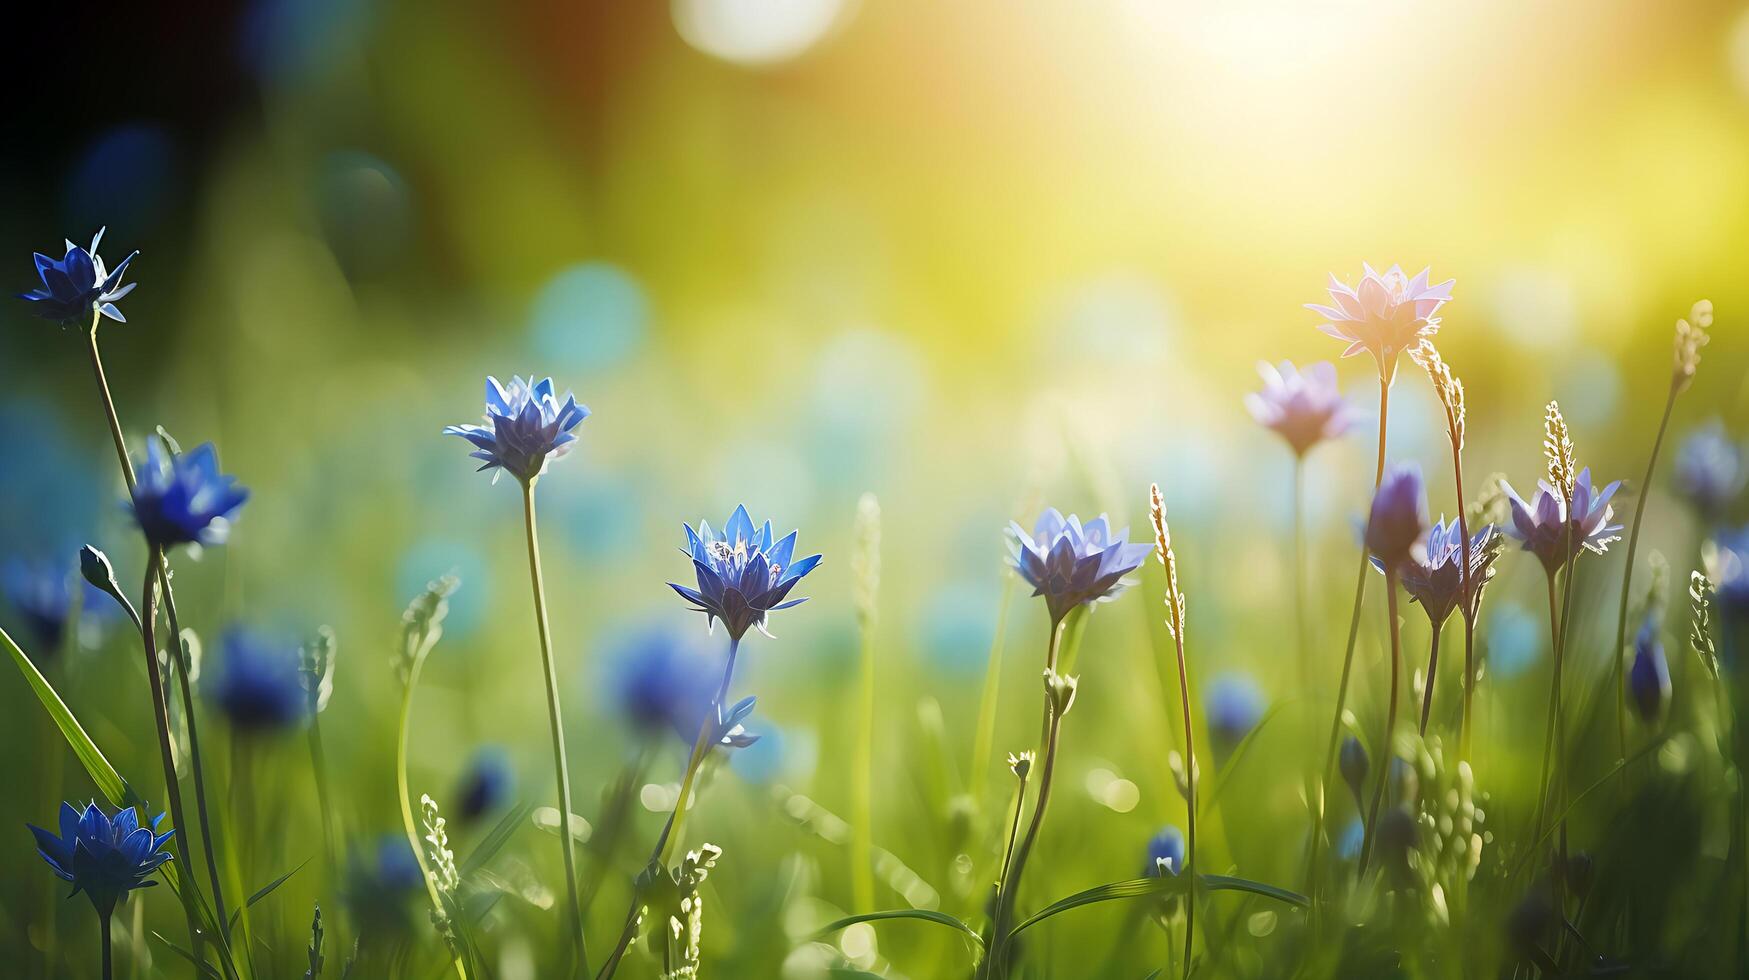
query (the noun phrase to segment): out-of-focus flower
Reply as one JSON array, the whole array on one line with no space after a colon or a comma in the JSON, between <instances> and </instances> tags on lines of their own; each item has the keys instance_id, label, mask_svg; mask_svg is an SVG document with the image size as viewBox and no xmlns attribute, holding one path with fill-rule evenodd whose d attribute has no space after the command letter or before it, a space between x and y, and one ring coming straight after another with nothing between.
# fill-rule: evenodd
<instances>
[{"instance_id":1,"label":"out-of-focus flower","mask_svg":"<svg viewBox=\"0 0 1749 980\"><path fill-rule=\"evenodd\" d=\"M100 229L88 249L66 242L66 253L60 261L39 253L34 254L35 264L42 286L18 296L33 303L39 316L66 324L84 321L96 312L121 323L126 319L114 304L133 290L136 284L121 285L120 281L126 268L138 252L131 253L111 272L97 253L105 229Z\"/></svg>"},{"instance_id":2,"label":"out-of-focus flower","mask_svg":"<svg viewBox=\"0 0 1749 980\"><path fill-rule=\"evenodd\" d=\"M567 455L578 437L571 431L591 413L569 391L559 398L550 377L539 382L514 376L508 387L489 376L485 384L486 425L447 425L443 433L463 437L476 447L470 456L484 461L478 470L501 469L526 484L545 472L550 460Z\"/></svg>"},{"instance_id":3,"label":"out-of-focus flower","mask_svg":"<svg viewBox=\"0 0 1749 980\"><path fill-rule=\"evenodd\" d=\"M1365 533L1366 545L1373 555L1390 567L1398 567L1409 557L1428 527L1422 477L1418 468L1412 465L1394 465L1385 475L1373 500Z\"/></svg>"},{"instance_id":4,"label":"out-of-focus flower","mask_svg":"<svg viewBox=\"0 0 1749 980\"><path fill-rule=\"evenodd\" d=\"M52 656L61 650L69 621L72 596L69 574L51 565L12 559L0 571L0 593L20 625L34 655L40 658Z\"/></svg>"},{"instance_id":5,"label":"out-of-focus flower","mask_svg":"<svg viewBox=\"0 0 1749 980\"><path fill-rule=\"evenodd\" d=\"M476 820L501 808L510 798L514 783L514 778L507 755L501 748L487 746L476 751L457 788L455 795L458 818L465 822Z\"/></svg>"},{"instance_id":6,"label":"out-of-focus flower","mask_svg":"<svg viewBox=\"0 0 1749 980\"><path fill-rule=\"evenodd\" d=\"M1317 328L1335 338L1350 343L1341 356L1348 357L1365 351L1373 354L1385 379L1393 378L1398 355L1436 333L1440 323L1437 312L1450 298L1455 279L1429 286L1429 268L1410 278L1396 264L1381 275L1369 265L1363 265L1364 276L1354 288L1331 275L1328 289L1333 305L1306 304L1307 308L1326 319Z\"/></svg>"},{"instance_id":7,"label":"out-of-focus flower","mask_svg":"<svg viewBox=\"0 0 1749 980\"><path fill-rule=\"evenodd\" d=\"M1686 436L1677 450L1674 465L1675 482L1680 493L1708 520L1715 520L1722 516L1744 487L1745 477L1741 449L1726 433L1722 423L1716 418Z\"/></svg>"},{"instance_id":8,"label":"out-of-focus flower","mask_svg":"<svg viewBox=\"0 0 1749 980\"><path fill-rule=\"evenodd\" d=\"M1636 712L1645 723L1654 724L1661 718L1670 698L1672 689L1668 667L1655 618L1648 615L1637 634L1634 644L1634 655L1628 678L1628 686Z\"/></svg>"},{"instance_id":9,"label":"out-of-focus flower","mask_svg":"<svg viewBox=\"0 0 1749 980\"><path fill-rule=\"evenodd\" d=\"M159 835L154 832L164 816L160 814L143 827L133 806L120 810L111 819L93 801L82 812L69 803L63 803L59 815L60 835L29 824L40 854L57 876L74 885L73 895L83 891L101 916L108 916L129 891L157 884L150 876L173 856L163 848L175 830Z\"/></svg>"},{"instance_id":10,"label":"out-of-focus flower","mask_svg":"<svg viewBox=\"0 0 1749 980\"><path fill-rule=\"evenodd\" d=\"M1139 568L1154 546L1146 542L1132 544L1127 541L1128 528L1112 534L1104 514L1083 526L1074 514L1066 518L1053 507L1040 515L1030 536L1016 522L1010 525L1012 565L1035 590L1033 596L1044 596L1053 622L1059 622L1075 608L1115 599L1130 583L1123 577Z\"/></svg>"},{"instance_id":11,"label":"out-of-focus flower","mask_svg":"<svg viewBox=\"0 0 1749 980\"><path fill-rule=\"evenodd\" d=\"M1459 606L1466 592L1462 569L1464 548L1460 523L1455 519L1447 523L1442 515L1428 533L1424 546L1412 549L1409 557L1397 569L1401 581L1412 602L1420 602L1434 629L1439 628ZM1471 537L1468 547L1470 591L1481 587L1493 574L1492 564L1499 551L1488 545L1496 531L1492 525L1486 525ZM1372 559L1375 568L1383 572L1384 564L1376 557Z\"/></svg>"},{"instance_id":12,"label":"out-of-focus flower","mask_svg":"<svg viewBox=\"0 0 1749 980\"><path fill-rule=\"evenodd\" d=\"M164 450L157 439L148 439L145 458L132 495L132 514L148 540L155 548L166 549L182 544L218 545L226 540L232 521L250 493L236 484L235 476L220 474L216 451L211 443L203 444L188 452L173 455Z\"/></svg>"},{"instance_id":13,"label":"out-of-focus flower","mask_svg":"<svg viewBox=\"0 0 1749 980\"><path fill-rule=\"evenodd\" d=\"M1266 699L1257 684L1248 674L1227 672L1219 675L1210 682L1205 694L1205 718L1218 748L1231 748L1246 736L1259 722L1266 706Z\"/></svg>"},{"instance_id":14,"label":"out-of-focus flower","mask_svg":"<svg viewBox=\"0 0 1749 980\"><path fill-rule=\"evenodd\" d=\"M704 521L697 531L685 524L688 546L683 551L690 555L696 572L697 590L669 582L673 589L706 616L709 629L720 619L733 639L738 640L753 627L768 635L765 626L769 613L801 604L805 599L787 599L796 584L821 562L820 554L792 561L797 534L796 530L774 543L770 521L756 530L744 506L738 506L719 535Z\"/></svg>"},{"instance_id":15,"label":"out-of-focus flower","mask_svg":"<svg viewBox=\"0 0 1749 980\"><path fill-rule=\"evenodd\" d=\"M1185 837L1178 827L1168 824L1151 838L1147 846L1143 876L1164 876L1168 874L1177 875L1183 870L1185 858Z\"/></svg>"},{"instance_id":16,"label":"out-of-focus flower","mask_svg":"<svg viewBox=\"0 0 1749 980\"><path fill-rule=\"evenodd\" d=\"M647 737L672 729L689 742L694 739L719 685L725 664L722 657L712 657L690 637L664 625L639 629L623 638L610 650L608 687L614 706L638 733Z\"/></svg>"},{"instance_id":17,"label":"out-of-focus flower","mask_svg":"<svg viewBox=\"0 0 1749 980\"><path fill-rule=\"evenodd\" d=\"M244 733L265 733L290 727L303 720L310 707L300 667L300 652L295 645L275 643L247 630L234 627L225 634L223 641L224 655L219 675L210 689L210 696L235 728Z\"/></svg>"},{"instance_id":18,"label":"out-of-focus flower","mask_svg":"<svg viewBox=\"0 0 1749 980\"><path fill-rule=\"evenodd\" d=\"M1334 366L1328 362L1318 362L1301 371L1285 360L1278 367L1264 362L1257 366L1265 384L1262 391L1246 395L1245 404L1256 421L1279 434L1298 456L1303 456L1318 443L1340 437L1353 426L1353 417L1348 405L1341 395Z\"/></svg>"},{"instance_id":19,"label":"out-of-focus flower","mask_svg":"<svg viewBox=\"0 0 1749 980\"><path fill-rule=\"evenodd\" d=\"M1343 739L1339 755L1339 769L1356 802L1357 808L1364 807L1364 784L1370 768L1368 755L1360 741L1352 734Z\"/></svg>"},{"instance_id":20,"label":"out-of-focus flower","mask_svg":"<svg viewBox=\"0 0 1749 980\"><path fill-rule=\"evenodd\" d=\"M1522 549L1536 554L1548 573L1552 574L1583 549L1602 555L1610 543L1619 540L1620 525L1608 524L1613 512L1610 501L1619 486L1619 481L1611 483L1600 492L1594 489L1589 468L1581 470L1574 485L1572 506L1571 551L1567 550L1568 544L1567 509L1561 493L1545 481L1540 481L1534 505L1527 504L1504 479L1501 483L1511 506L1512 523L1506 529L1509 536L1521 542Z\"/></svg>"},{"instance_id":21,"label":"out-of-focus flower","mask_svg":"<svg viewBox=\"0 0 1749 980\"><path fill-rule=\"evenodd\" d=\"M1749 523L1736 529L1719 532L1707 544L1704 550L1707 573L1714 586L1714 594L1727 621L1741 622L1749 617Z\"/></svg>"},{"instance_id":22,"label":"out-of-focus flower","mask_svg":"<svg viewBox=\"0 0 1749 980\"><path fill-rule=\"evenodd\" d=\"M372 847L351 853L346 876L346 896L355 915L368 926L393 932L403 932L414 925L415 919L409 914L407 899L423 888L424 877L416 856L406 836L400 833L381 834Z\"/></svg>"}]
</instances>

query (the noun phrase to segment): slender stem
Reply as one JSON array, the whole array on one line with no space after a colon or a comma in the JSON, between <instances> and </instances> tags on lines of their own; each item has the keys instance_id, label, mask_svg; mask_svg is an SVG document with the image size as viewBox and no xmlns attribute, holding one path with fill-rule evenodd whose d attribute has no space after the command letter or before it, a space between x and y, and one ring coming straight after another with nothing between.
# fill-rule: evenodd
<instances>
[{"instance_id":1,"label":"slender stem","mask_svg":"<svg viewBox=\"0 0 1749 980\"><path fill-rule=\"evenodd\" d=\"M325 855L328 866L329 888L339 888L341 884L339 876L339 861L327 767L318 714L312 713L307 735L308 747L321 818Z\"/></svg>"},{"instance_id":2,"label":"slender stem","mask_svg":"<svg viewBox=\"0 0 1749 980\"><path fill-rule=\"evenodd\" d=\"M1182 604L1175 597L1171 604L1174 622L1173 635L1175 641L1186 751L1187 795L1186 865L1179 873L1189 875L1189 892L1186 898L1186 916L1184 966L1183 976L1188 979L1191 973L1195 915L1197 903L1195 868L1198 776L1192 731L1192 714L1187 672L1184 638L1184 624L1181 614Z\"/></svg>"},{"instance_id":3,"label":"slender stem","mask_svg":"<svg viewBox=\"0 0 1749 980\"><path fill-rule=\"evenodd\" d=\"M1379 753L1379 775L1369 809L1369 816L1363 828L1363 844L1357 871L1364 876L1378 835L1378 819L1385 788L1390 779L1393 757L1393 740L1398 708L1401 665L1400 636L1395 568L1387 563L1386 574L1388 628L1391 646L1391 683L1386 725Z\"/></svg>"},{"instance_id":4,"label":"slender stem","mask_svg":"<svg viewBox=\"0 0 1749 980\"><path fill-rule=\"evenodd\" d=\"M1438 666L1438 661L1442 624L1434 624L1431 629L1430 649L1420 717L1419 734L1425 738L1429 722L1430 712Z\"/></svg>"},{"instance_id":5,"label":"slender stem","mask_svg":"<svg viewBox=\"0 0 1749 980\"><path fill-rule=\"evenodd\" d=\"M89 357L112 439L130 494L134 486L135 478L125 440L107 380L98 345L98 327L100 315L94 311L91 326L87 334Z\"/></svg>"},{"instance_id":6,"label":"slender stem","mask_svg":"<svg viewBox=\"0 0 1749 980\"><path fill-rule=\"evenodd\" d=\"M106 912L99 914L101 946L101 975L104 980L112 980L113 975L112 960L112 913Z\"/></svg>"},{"instance_id":7,"label":"slender stem","mask_svg":"<svg viewBox=\"0 0 1749 980\"><path fill-rule=\"evenodd\" d=\"M571 794L557 677L552 651L537 533L534 493L535 478L523 483L524 510L529 566L545 679L555 772L561 817L560 830L567 895L569 925L580 974L588 974L588 968L576 869L575 844L571 831Z\"/></svg>"},{"instance_id":8,"label":"slender stem","mask_svg":"<svg viewBox=\"0 0 1749 980\"><path fill-rule=\"evenodd\" d=\"M396 758L397 795L400 806L404 832L417 862L434 918L446 915L443 903L427 860L412 808L407 767L408 745L413 696L424 661L423 656L415 656L408 665L402 696L397 735ZM467 980L467 971L462 959L451 950L451 964L460 980ZM563 830L568 833L568 825Z\"/></svg>"},{"instance_id":9,"label":"slender stem","mask_svg":"<svg viewBox=\"0 0 1749 980\"><path fill-rule=\"evenodd\" d=\"M1029 768L1026 773L1019 777L1015 793L1012 818L1004 849L998 881L1006 880L1018 837L1021 816L1024 806L1027 783L1030 772Z\"/></svg>"},{"instance_id":10,"label":"slender stem","mask_svg":"<svg viewBox=\"0 0 1749 980\"><path fill-rule=\"evenodd\" d=\"M1313 689L1312 670L1307 632L1307 601L1305 559L1306 554L1305 487L1305 465L1303 456L1296 454L1293 465L1293 489L1292 514L1294 539L1293 572L1296 640L1299 664L1301 690L1308 694Z\"/></svg>"},{"instance_id":11,"label":"slender stem","mask_svg":"<svg viewBox=\"0 0 1749 980\"><path fill-rule=\"evenodd\" d=\"M1629 534L1618 611L1618 626L1613 652L1617 700L1617 713L1618 752L1625 758L1626 752L1626 692L1625 655L1627 616L1638 539L1656 465L1679 388L1674 381L1670 387L1661 416L1659 425L1636 501L1633 523ZM1627 775L1625 767L1622 772L1623 788L1627 786Z\"/></svg>"},{"instance_id":12,"label":"slender stem","mask_svg":"<svg viewBox=\"0 0 1749 980\"><path fill-rule=\"evenodd\" d=\"M149 547L142 602L144 609L142 639L168 800L173 826L179 830L188 826L184 816L181 793L175 770L164 689L159 669L155 625L158 595L160 551L155 546ZM197 963L204 962L204 936L199 928L195 908L198 887L191 875L183 880L182 901L190 934L191 950ZM172 836L171 843L183 867L188 867L187 846L182 832Z\"/></svg>"},{"instance_id":13,"label":"slender stem","mask_svg":"<svg viewBox=\"0 0 1749 980\"><path fill-rule=\"evenodd\" d=\"M586 917L619 850L639 787L643 784L651 755L651 747L647 745L641 748L635 761L628 765L616 780L612 793L604 810L600 833L591 838L589 850L594 852L594 873L586 876L581 897L583 913Z\"/></svg>"},{"instance_id":14,"label":"slender stem","mask_svg":"<svg viewBox=\"0 0 1749 980\"><path fill-rule=\"evenodd\" d=\"M1550 775L1554 754L1562 661L1561 624L1555 584L1555 574L1551 571L1547 576L1547 594L1550 628L1551 650L1553 659L1551 688L1545 726L1545 742L1534 822L1534 839L1541 840L1550 782Z\"/></svg>"},{"instance_id":15,"label":"slender stem","mask_svg":"<svg viewBox=\"0 0 1749 980\"><path fill-rule=\"evenodd\" d=\"M1006 624L1016 576L1005 570L995 630L989 654L979 706L970 773L970 790L972 800L981 806L991 765L1002 664L1005 646Z\"/></svg>"},{"instance_id":16,"label":"slender stem","mask_svg":"<svg viewBox=\"0 0 1749 980\"><path fill-rule=\"evenodd\" d=\"M1318 880L1316 873L1321 844L1326 793L1323 788L1330 784L1333 778L1362 610L1369 563L1367 549L1362 546L1356 578L1355 594L1338 692L1324 764L1313 809L1313 831L1308 850L1307 888L1314 914L1317 908ZM1375 493L1382 482L1388 426L1389 393L1391 384L1389 373L1381 365L1377 463L1375 473Z\"/></svg>"},{"instance_id":17,"label":"slender stem","mask_svg":"<svg viewBox=\"0 0 1749 980\"><path fill-rule=\"evenodd\" d=\"M855 820L851 853L854 907L861 912L874 909L874 898L872 826L872 752L874 732L875 691L876 675L873 624L870 617L860 617L861 621L861 641L860 716L855 745L853 797Z\"/></svg>"},{"instance_id":18,"label":"slender stem","mask_svg":"<svg viewBox=\"0 0 1749 980\"><path fill-rule=\"evenodd\" d=\"M1469 759L1472 722L1472 707L1475 678L1474 643L1475 635L1475 620L1479 612L1480 591L1477 583L1472 581L1471 537L1466 511L1461 444L1457 418L1448 409L1447 414L1449 441L1452 453L1456 507L1460 536L1460 612L1464 625L1464 684L1463 707L1460 723L1459 751L1461 759ZM1428 691L1430 700L1432 670L1430 666ZM1427 725L1423 720L1423 735Z\"/></svg>"}]
</instances>

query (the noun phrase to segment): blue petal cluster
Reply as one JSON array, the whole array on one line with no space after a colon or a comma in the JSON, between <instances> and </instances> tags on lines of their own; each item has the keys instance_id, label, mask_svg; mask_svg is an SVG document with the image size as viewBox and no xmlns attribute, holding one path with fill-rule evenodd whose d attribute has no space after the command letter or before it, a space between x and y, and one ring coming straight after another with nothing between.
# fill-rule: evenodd
<instances>
[{"instance_id":1,"label":"blue petal cluster","mask_svg":"<svg viewBox=\"0 0 1749 980\"><path fill-rule=\"evenodd\" d=\"M470 456L484 461L479 470L499 469L528 484L544 472L549 462L568 453L578 437L571 431L591 413L567 391L562 399L557 395L551 377L537 382L515 376L507 387L490 376L485 383L486 425L448 425L443 433L463 437L476 447Z\"/></svg>"},{"instance_id":2,"label":"blue petal cluster","mask_svg":"<svg viewBox=\"0 0 1749 980\"><path fill-rule=\"evenodd\" d=\"M688 546L682 550L692 558L698 587L694 589L669 582L671 587L707 617L707 627L721 619L732 638L738 641L750 628L764 632L768 613L797 605L805 599L787 599L796 584L821 562L820 554L792 561L797 535L796 530L774 543L770 521L756 530L744 506L738 506L719 535L704 521L697 531L685 524Z\"/></svg>"},{"instance_id":3,"label":"blue petal cluster","mask_svg":"<svg viewBox=\"0 0 1749 980\"><path fill-rule=\"evenodd\" d=\"M1179 874L1184 867L1185 855L1185 837L1177 826L1167 825L1151 838L1147 846L1146 859L1143 871L1143 877Z\"/></svg>"},{"instance_id":4,"label":"blue petal cluster","mask_svg":"<svg viewBox=\"0 0 1749 980\"><path fill-rule=\"evenodd\" d=\"M151 545L162 550L183 544L219 545L226 540L232 520L250 494L237 484L234 476L220 474L216 450L209 442L187 452L173 455L165 451L156 439L150 439L132 496L132 515Z\"/></svg>"},{"instance_id":5,"label":"blue petal cluster","mask_svg":"<svg viewBox=\"0 0 1749 980\"><path fill-rule=\"evenodd\" d=\"M1113 535L1104 514L1083 526L1074 514L1065 517L1053 507L1039 517L1030 536L1017 522L1009 527L1012 565L1034 589L1033 596L1044 596L1053 623L1061 622L1073 609L1115 599L1130 583L1123 577L1139 568L1154 546L1148 543L1129 544L1127 527Z\"/></svg>"},{"instance_id":6,"label":"blue petal cluster","mask_svg":"<svg viewBox=\"0 0 1749 980\"><path fill-rule=\"evenodd\" d=\"M501 808L510 799L514 784L514 777L508 757L502 749L488 745L476 751L457 788L455 797L458 818L464 821L476 820Z\"/></svg>"},{"instance_id":7,"label":"blue petal cluster","mask_svg":"<svg viewBox=\"0 0 1749 980\"><path fill-rule=\"evenodd\" d=\"M22 299L31 302L40 316L66 324L84 321L96 312L118 322L125 322L125 318L114 304L133 290L136 284L120 285L126 267L139 252L133 252L112 271L107 270L97 251L105 229L100 229L88 250L67 241L65 255L60 261L39 253L34 254L35 267L43 286L18 295Z\"/></svg>"},{"instance_id":8,"label":"blue petal cluster","mask_svg":"<svg viewBox=\"0 0 1749 980\"><path fill-rule=\"evenodd\" d=\"M1255 681L1248 674L1227 672L1219 675L1210 682L1205 694L1205 719L1218 747L1230 748L1245 737L1260 721L1267 704L1265 696Z\"/></svg>"},{"instance_id":9,"label":"blue petal cluster","mask_svg":"<svg viewBox=\"0 0 1749 980\"><path fill-rule=\"evenodd\" d=\"M1357 808L1364 806L1364 786L1370 767L1370 760L1364 747L1354 735L1348 735L1342 742L1339 755L1339 769L1354 798Z\"/></svg>"},{"instance_id":10,"label":"blue petal cluster","mask_svg":"<svg viewBox=\"0 0 1749 980\"><path fill-rule=\"evenodd\" d=\"M233 628L224 635L221 670L210 690L210 696L235 729L245 733L261 733L288 728L302 721L309 709L309 699L302 680L299 653L295 646L276 644L242 628Z\"/></svg>"},{"instance_id":11,"label":"blue petal cluster","mask_svg":"<svg viewBox=\"0 0 1749 980\"><path fill-rule=\"evenodd\" d=\"M689 635L665 626L650 626L629 633L614 644L609 655L608 689L613 706L639 734L649 736L672 729L691 744L721 682L725 665L722 657L712 657Z\"/></svg>"},{"instance_id":12,"label":"blue petal cluster","mask_svg":"<svg viewBox=\"0 0 1749 980\"><path fill-rule=\"evenodd\" d=\"M1655 619L1648 615L1637 634L1634 645L1634 655L1628 678L1628 686L1635 711L1645 723L1654 724L1661 718L1671 695L1672 686L1667 662Z\"/></svg>"},{"instance_id":13,"label":"blue petal cluster","mask_svg":"<svg viewBox=\"0 0 1749 980\"><path fill-rule=\"evenodd\" d=\"M69 803L63 803L59 815L60 835L27 824L35 838L39 853L58 877L73 884L73 896L83 891L101 916L108 916L129 891L157 884L149 877L173 855L162 848L174 832L154 833L164 816L160 814L143 827L133 806L121 810L111 819L93 801L82 812Z\"/></svg>"},{"instance_id":14,"label":"blue petal cluster","mask_svg":"<svg viewBox=\"0 0 1749 980\"><path fill-rule=\"evenodd\" d=\"M1715 418L1686 437L1677 450L1674 462L1674 478L1678 490L1707 521L1722 517L1743 489L1746 475L1740 447L1729 437L1720 421Z\"/></svg>"},{"instance_id":15,"label":"blue petal cluster","mask_svg":"<svg viewBox=\"0 0 1749 980\"><path fill-rule=\"evenodd\" d=\"M1437 629L1458 609L1467 591L1472 593L1490 578L1497 550L1487 546L1497 531L1492 525L1485 525L1471 537L1467 550L1470 567L1468 591L1462 571L1464 548L1461 525L1455 518L1448 523L1443 515L1428 532L1423 553L1414 550L1396 569L1410 601L1420 603L1431 624ZM1374 556L1371 563L1380 571L1384 571L1384 563Z\"/></svg>"},{"instance_id":16,"label":"blue petal cluster","mask_svg":"<svg viewBox=\"0 0 1749 980\"><path fill-rule=\"evenodd\" d=\"M1521 543L1522 549L1536 554L1548 573L1552 574L1583 549L1603 555L1609 543L1619 540L1621 526L1608 523L1613 514L1610 501L1620 484L1613 481L1599 493L1594 488L1588 467L1578 474L1572 501L1571 532L1569 536L1567 510L1562 493L1541 480L1534 505L1526 503L1505 480L1500 483L1511 505L1512 524L1506 528L1508 534Z\"/></svg>"},{"instance_id":17,"label":"blue petal cluster","mask_svg":"<svg viewBox=\"0 0 1749 980\"><path fill-rule=\"evenodd\" d=\"M1412 465L1396 465L1386 472L1373 500L1365 533L1365 542L1371 554L1391 567L1399 566L1408 558L1428 527L1422 477L1418 468Z\"/></svg>"},{"instance_id":18,"label":"blue petal cluster","mask_svg":"<svg viewBox=\"0 0 1749 980\"><path fill-rule=\"evenodd\" d=\"M0 593L19 624L30 646L29 651L36 657L50 657L61 649L69 621L71 602L70 578L62 568L14 559L7 562L0 574Z\"/></svg>"}]
</instances>

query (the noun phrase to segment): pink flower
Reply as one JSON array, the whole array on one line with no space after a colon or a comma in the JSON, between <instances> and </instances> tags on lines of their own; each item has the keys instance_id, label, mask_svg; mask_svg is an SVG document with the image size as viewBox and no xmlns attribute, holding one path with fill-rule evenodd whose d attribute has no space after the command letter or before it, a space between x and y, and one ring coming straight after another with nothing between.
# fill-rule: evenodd
<instances>
[{"instance_id":1,"label":"pink flower","mask_svg":"<svg viewBox=\"0 0 1749 980\"><path fill-rule=\"evenodd\" d=\"M1290 446L1297 456L1302 456L1319 442L1341 436L1351 427L1353 421L1347 404L1340 395L1335 368L1330 362L1317 362L1301 372L1290 362L1283 361L1279 367L1261 362L1257 368L1265 383L1262 391L1246 395L1246 406L1258 423L1277 432Z\"/></svg>"},{"instance_id":2,"label":"pink flower","mask_svg":"<svg viewBox=\"0 0 1749 980\"><path fill-rule=\"evenodd\" d=\"M1387 380L1393 375L1398 354L1417 345L1422 338L1434 335L1441 321L1435 314L1450 297L1455 278L1431 287L1428 283L1430 269L1425 269L1410 280L1396 264L1382 275L1364 263L1364 274L1357 288L1351 288L1331 274L1329 292L1335 305L1306 304L1307 308L1326 318L1317 328L1333 337L1350 343L1342 355L1346 357L1370 350Z\"/></svg>"}]
</instances>

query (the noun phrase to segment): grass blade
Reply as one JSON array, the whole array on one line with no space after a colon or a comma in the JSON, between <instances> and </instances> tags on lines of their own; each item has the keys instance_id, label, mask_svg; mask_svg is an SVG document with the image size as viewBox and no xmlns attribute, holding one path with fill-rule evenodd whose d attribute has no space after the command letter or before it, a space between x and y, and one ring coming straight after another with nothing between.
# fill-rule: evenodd
<instances>
[{"instance_id":1,"label":"grass blade","mask_svg":"<svg viewBox=\"0 0 1749 980\"><path fill-rule=\"evenodd\" d=\"M1188 891L1188 880L1180 875L1131 879L1094 887L1059 900L1020 923L1011 932L1017 934L1029 927L1058 914L1091 904L1156 895L1177 895ZM1308 901L1303 895L1284 889L1246 879L1222 875L1199 875L1196 880L1203 889L1212 891L1227 890L1242 891L1274 899L1295 906L1304 907Z\"/></svg>"},{"instance_id":2,"label":"grass blade","mask_svg":"<svg viewBox=\"0 0 1749 980\"><path fill-rule=\"evenodd\" d=\"M243 908L250 908L266 897L309 863L310 858L306 858L303 862L279 876L248 897ZM244 909L240 908L232 913L230 919L230 924L234 928Z\"/></svg>"},{"instance_id":3,"label":"grass blade","mask_svg":"<svg viewBox=\"0 0 1749 980\"><path fill-rule=\"evenodd\" d=\"M815 937L822 937L858 923L907 918L931 922L958 930L968 936L982 949L984 940L976 931L960 920L950 915L937 911L921 909L899 909L860 914L838 919L817 931Z\"/></svg>"}]
</instances>

